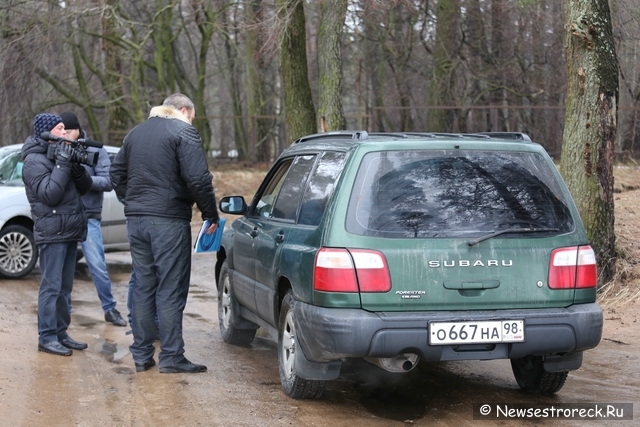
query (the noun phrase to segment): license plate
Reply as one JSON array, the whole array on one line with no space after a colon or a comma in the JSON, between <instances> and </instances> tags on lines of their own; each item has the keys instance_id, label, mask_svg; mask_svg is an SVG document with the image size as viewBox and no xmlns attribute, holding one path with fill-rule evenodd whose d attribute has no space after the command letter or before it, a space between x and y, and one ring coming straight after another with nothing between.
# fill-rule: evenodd
<instances>
[{"instance_id":1,"label":"license plate","mask_svg":"<svg viewBox=\"0 0 640 427\"><path fill-rule=\"evenodd\" d=\"M429 324L429 345L435 345L468 344L485 343L524 342L524 320L502 320L499 321L457 322L433 322Z\"/></svg>"}]
</instances>

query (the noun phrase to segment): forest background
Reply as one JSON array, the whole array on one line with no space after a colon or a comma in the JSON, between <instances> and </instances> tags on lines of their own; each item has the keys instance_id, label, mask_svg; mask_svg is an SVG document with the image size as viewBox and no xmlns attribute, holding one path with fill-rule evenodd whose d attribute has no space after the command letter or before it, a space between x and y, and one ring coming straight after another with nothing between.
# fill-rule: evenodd
<instances>
[{"instance_id":1,"label":"forest background","mask_svg":"<svg viewBox=\"0 0 640 427\"><path fill-rule=\"evenodd\" d=\"M41 112L75 111L90 137L118 147L127 131L147 117L150 108L175 91L191 96L197 106L196 124L210 157L269 162L298 136L285 123L284 104L294 108L297 101L314 103L316 116L307 117L314 130L347 128L371 131L437 131L441 132L524 131L556 157L561 153L567 90L562 2L554 0L332 0L310 1L286 0L162 0L135 2L115 0L0 0L0 100L5 107L0 125L0 145L22 142L31 132L33 116ZM635 0L609 1L619 73L618 119L614 153L619 156L636 157L640 148L640 4ZM294 76L281 73L286 61L302 53L308 67L289 66ZM337 90L341 105L332 105L330 95ZM285 28L296 19L303 26Z\"/></svg>"}]
</instances>

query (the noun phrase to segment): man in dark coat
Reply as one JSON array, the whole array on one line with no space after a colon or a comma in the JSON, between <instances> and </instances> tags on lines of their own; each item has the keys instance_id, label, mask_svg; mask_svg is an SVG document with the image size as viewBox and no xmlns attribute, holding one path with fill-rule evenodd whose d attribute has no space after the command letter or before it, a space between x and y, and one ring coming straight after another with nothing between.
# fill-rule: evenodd
<instances>
[{"instance_id":1,"label":"man in dark coat","mask_svg":"<svg viewBox=\"0 0 640 427\"><path fill-rule=\"evenodd\" d=\"M132 314L132 328L134 341L130 348L137 372L146 371L155 365L153 344L158 329L160 339L159 368L161 373L192 372L205 372L206 366L192 363L185 358L182 323L189 287L191 264L191 227L192 207L195 202L205 219L213 222L208 232L213 233L217 227L218 217L212 179L198 132L191 124L195 114L194 103L183 94L174 94L165 99L162 106L153 107L148 119L131 130L126 136L122 147L110 168L110 176L115 192L124 204L132 259L136 277L133 291ZM157 314L158 326L155 321Z\"/></svg>"},{"instance_id":2,"label":"man in dark coat","mask_svg":"<svg viewBox=\"0 0 640 427\"><path fill-rule=\"evenodd\" d=\"M95 148L90 146L85 149L89 153L97 153L97 161L95 165L83 165L92 180L91 190L83 196L83 203L88 220L88 226L87 238L81 244L85 259L96 288L104 314L105 321L109 322L117 326L126 326L126 322L116 308L117 303L112 292L112 284L109 277L105 260L101 221L104 193L112 190L109 174L110 162L108 154L105 148ZM86 134L80 125L77 117L73 112L65 111L60 115L65 126L66 138L75 141L80 138L87 138Z\"/></svg>"},{"instance_id":3,"label":"man in dark coat","mask_svg":"<svg viewBox=\"0 0 640 427\"><path fill-rule=\"evenodd\" d=\"M22 176L31 209L35 242L38 247L40 260L41 282L38 298L38 315L39 351L67 356L72 354L72 349L81 350L87 348L87 344L75 341L67 334L70 318L68 301L72 290L77 252L77 243L85 239L87 232L87 222L81 197L91 189L91 179L80 164L73 162L73 150L69 144L43 140L41 136L45 131L56 137L66 137L63 121L58 115L45 113L36 115L34 119L34 135L27 138L22 149L23 164Z\"/></svg>"}]
</instances>

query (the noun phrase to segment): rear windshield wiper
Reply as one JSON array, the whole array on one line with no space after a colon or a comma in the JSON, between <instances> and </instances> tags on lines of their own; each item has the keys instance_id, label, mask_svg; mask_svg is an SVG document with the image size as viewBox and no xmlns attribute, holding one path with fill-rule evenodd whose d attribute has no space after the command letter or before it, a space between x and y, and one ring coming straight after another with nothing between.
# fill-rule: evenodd
<instances>
[{"instance_id":1,"label":"rear windshield wiper","mask_svg":"<svg viewBox=\"0 0 640 427\"><path fill-rule=\"evenodd\" d=\"M472 246L483 241L505 234L529 233L552 232L556 232L560 230L557 228L510 228L493 232L475 239L469 241L467 245Z\"/></svg>"}]
</instances>

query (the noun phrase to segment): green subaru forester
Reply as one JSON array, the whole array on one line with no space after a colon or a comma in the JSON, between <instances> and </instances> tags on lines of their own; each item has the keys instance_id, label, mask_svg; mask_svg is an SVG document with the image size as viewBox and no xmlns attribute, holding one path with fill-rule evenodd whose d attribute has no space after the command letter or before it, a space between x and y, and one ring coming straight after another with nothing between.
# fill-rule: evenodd
<instances>
[{"instance_id":1,"label":"green subaru forester","mask_svg":"<svg viewBox=\"0 0 640 427\"><path fill-rule=\"evenodd\" d=\"M581 367L583 351L599 344L603 325L602 310L596 302L596 259L569 191L545 150L522 133L447 134L421 133L374 133L346 131L312 135L299 139L279 156L248 206L240 195L220 199L221 212L242 215L226 229L217 258L218 307L221 333L226 343L248 346L261 326L278 342L280 377L285 394L293 398L321 397L327 381L337 378L345 358L362 358L390 372L409 372L420 361L510 359L514 375L521 389L535 393L553 394L563 386L568 372Z\"/></svg>"}]
</instances>

